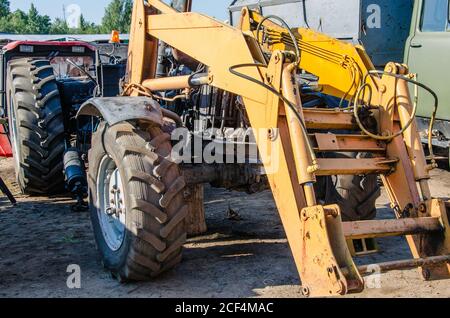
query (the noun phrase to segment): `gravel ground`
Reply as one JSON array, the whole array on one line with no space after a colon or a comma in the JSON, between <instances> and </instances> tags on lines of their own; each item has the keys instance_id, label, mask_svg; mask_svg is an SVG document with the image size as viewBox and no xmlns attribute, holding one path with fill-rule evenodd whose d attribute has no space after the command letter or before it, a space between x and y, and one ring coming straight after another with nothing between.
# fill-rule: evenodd
<instances>
[{"instance_id":1,"label":"gravel ground","mask_svg":"<svg viewBox=\"0 0 450 318\"><path fill-rule=\"evenodd\" d=\"M2 159L0 163L0 174L17 196L19 203L16 207L11 207L5 197L0 197L0 297L176 297L301 297L299 278L270 192L249 195L213 189L206 189L206 208L209 230L206 235L190 239L186 245L183 262L172 271L150 282L119 285L103 268L96 249L89 218L87 213L73 213L70 208L71 200L64 197L34 198L19 195L14 176L11 159ZM367 289L361 294L346 297L450 297L450 281L423 282L415 270L389 272L381 275L381 288ZM380 253L356 259L358 264L369 264L385 261L411 258L410 252L403 238L378 239ZM433 171L432 191L437 196L450 197L450 173L443 170ZM81 271L81 289L69 289L66 284L68 276L67 267L72 264L80 265ZM393 217L387 209L387 199L385 194L378 202L379 216L383 218ZM229 207L238 212L243 220L237 221L228 220L227 213Z\"/></svg>"}]
</instances>

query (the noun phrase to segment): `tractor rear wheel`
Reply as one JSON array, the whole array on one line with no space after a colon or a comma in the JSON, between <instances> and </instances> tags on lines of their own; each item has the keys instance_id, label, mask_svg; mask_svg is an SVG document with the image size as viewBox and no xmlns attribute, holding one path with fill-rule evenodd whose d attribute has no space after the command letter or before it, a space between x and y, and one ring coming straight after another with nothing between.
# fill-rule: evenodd
<instances>
[{"instance_id":1,"label":"tractor rear wheel","mask_svg":"<svg viewBox=\"0 0 450 318\"><path fill-rule=\"evenodd\" d=\"M48 60L22 58L10 62L8 66L7 81L7 100L10 136L15 162L16 177L22 192L29 194L51 194L59 192L64 188L63 165L63 153L65 149L65 137L62 108L58 89L52 66Z\"/></svg>"},{"instance_id":2,"label":"tractor rear wheel","mask_svg":"<svg viewBox=\"0 0 450 318\"><path fill-rule=\"evenodd\" d=\"M381 190L378 181L378 175L341 175L337 176L320 178L316 188L319 198L327 204L338 204L341 210L343 221L373 220L376 216L376 201L381 195ZM364 158L367 154L345 153L337 153L332 156L338 158Z\"/></svg>"},{"instance_id":3,"label":"tractor rear wheel","mask_svg":"<svg viewBox=\"0 0 450 318\"><path fill-rule=\"evenodd\" d=\"M185 182L177 165L169 160L171 151L170 135L162 132L159 127L151 127L147 129L138 128L129 123L118 124L111 127L103 121L92 137L92 148L89 153L89 177L90 211L96 242L105 267L121 281L134 281L147 280L177 265L181 260L183 244L186 240L186 232L185 219L188 213L188 208L184 198Z\"/></svg>"}]
</instances>

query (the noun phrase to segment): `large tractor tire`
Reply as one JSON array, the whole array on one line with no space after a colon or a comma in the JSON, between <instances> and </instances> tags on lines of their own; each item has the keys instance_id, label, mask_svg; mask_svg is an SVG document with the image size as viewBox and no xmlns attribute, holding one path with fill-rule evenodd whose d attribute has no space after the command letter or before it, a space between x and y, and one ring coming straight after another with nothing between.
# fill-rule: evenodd
<instances>
[{"instance_id":1,"label":"large tractor tire","mask_svg":"<svg viewBox=\"0 0 450 318\"><path fill-rule=\"evenodd\" d=\"M348 221L371 220L375 218L377 213L376 206L376 201L381 195L381 190L378 181L378 175L339 175L337 176L321 178L317 185L319 196L322 201L326 204L338 204L341 210L343 220ZM333 157L342 158L364 158L367 154L345 153L333 154Z\"/></svg>"},{"instance_id":2,"label":"large tractor tire","mask_svg":"<svg viewBox=\"0 0 450 318\"><path fill-rule=\"evenodd\" d=\"M7 77L7 100L10 136L12 145L17 181L23 193L30 194L52 194L60 192L64 187L63 164L63 154L65 147L65 136L62 110L59 93L53 69L48 60L42 60L23 58L9 62Z\"/></svg>"},{"instance_id":3,"label":"large tractor tire","mask_svg":"<svg viewBox=\"0 0 450 318\"><path fill-rule=\"evenodd\" d=\"M89 174L90 212L96 242L103 261L104 267L122 282L147 280L174 267L181 261L183 245L187 239L185 220L188 213L188 207L184 199L185 182L177 165L169 160L171 151L170 135L162 132L160 128L154 127L143 130L129 123L118 124L111 127L103 122L93 136L92 148L89 153Z\"/></svg>"}]
</instances>

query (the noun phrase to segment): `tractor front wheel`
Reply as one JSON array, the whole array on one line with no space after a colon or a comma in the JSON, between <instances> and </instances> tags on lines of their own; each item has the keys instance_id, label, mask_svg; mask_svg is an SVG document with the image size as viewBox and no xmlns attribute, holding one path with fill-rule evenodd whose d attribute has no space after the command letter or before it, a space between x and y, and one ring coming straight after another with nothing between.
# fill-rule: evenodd
<instances>
[{"instance_id":1,"label":"tractor front wheel","mask_svg":"<svg viewBox=\"0 0 450 318\"><path fill-rule=\"evenodd\" d=\"M110 127L103 121L93 136L92 148L89 153L89 175L90 211L96 242L105 267L111 271L113 275L123 281L135 281L146 280L172 268L181 261L182 247L186 240L185 219L189 210L184 200L185 182L177 165L169 160L171 152L170 135L164 133L157 127L142 129L129 123L120 124Z\"/></svg>"}]
</instances>

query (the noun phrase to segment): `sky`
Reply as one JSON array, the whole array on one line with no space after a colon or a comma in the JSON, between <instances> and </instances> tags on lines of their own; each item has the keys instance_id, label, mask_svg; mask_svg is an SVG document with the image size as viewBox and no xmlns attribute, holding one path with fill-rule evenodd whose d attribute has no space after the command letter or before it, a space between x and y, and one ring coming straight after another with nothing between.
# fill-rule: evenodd
<instances>
[{"instance_id":1,"label":"sky","mask_svg":"<svg viewBox=\"0 0 450 318\"><path fill-rule=\"evenodd\" d=\"M105 7L109 4L111 0L10 0L12 10L20 9L27 12L32 2L36 6L40 13L50 16L52 19L64 17L63 7L70 8L70 4L76 4L81 8L81 12L86 19L91 22L100 23L103 16ZM193 0L193 11L204 13L223 21L228 19L228 15L227 8L233 0Z\"/></svg>"}]
</instances>

